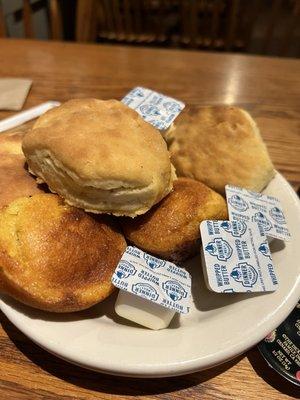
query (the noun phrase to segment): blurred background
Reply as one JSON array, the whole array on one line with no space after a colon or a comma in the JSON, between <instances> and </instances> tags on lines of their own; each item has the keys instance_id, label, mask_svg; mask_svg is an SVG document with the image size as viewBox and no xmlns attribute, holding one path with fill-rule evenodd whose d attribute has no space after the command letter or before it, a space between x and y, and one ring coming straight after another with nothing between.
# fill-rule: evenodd
<instances>
[{"instance_id":1,"label":"blurred background","mask_svg":"<svg viewBox=\"0 0 300 400\"><path fill-rule=\"evenodd\" d=\"M31 38L46 40L62 40L84 42L90 42L171 48L183 48L187 49L269 55L284 57L300 57L300 0L0 0L0 37Z\"/></svg>"}]
</instances>

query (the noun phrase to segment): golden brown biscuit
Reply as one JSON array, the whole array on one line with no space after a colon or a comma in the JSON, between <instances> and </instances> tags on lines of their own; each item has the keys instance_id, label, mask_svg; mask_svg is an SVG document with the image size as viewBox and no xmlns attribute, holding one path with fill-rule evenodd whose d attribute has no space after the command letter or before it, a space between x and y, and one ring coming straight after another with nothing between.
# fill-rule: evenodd
<instances>
[{"instance_id":1,"label":"golden brown biscuit","mask_svg":"<svg viewBox=\"0 0 300 400\"><path fill-rule=\"evenodd\" d=\"M161 258L176 261L181 261L197 253L200 236L199 225L203 220L210 219L220 220L228 218L226 203L222 196L210 189L200 182L187 178L180 178L174 182L174 190L158 204L145 214L134 219L124 218L121 223L126 238L135 245L148 252L155 254Z\"/></svg>"},{"instance_id":2,"label":"golden brown biscuit","mask_svg":"<svg viewBox=\"0 0 300 400\"><path fill-rule=\"evenodd\" d=\"M53 194L38 194L31 197L17 199L8 206L2 209L0 213L0 291L6 293L21 302L39 309L56 312L69 312L85 309L105 299L113 290L111 277L126 247L125 239L114 224L110 216L101 216L93 218L81 210L65 205L59 197Z\"/></svg>"},{"instance_id":3,"label":"golden brown biscuit","mask_svg":"<svg viewBox=\"0 0 300 400\"><path fill-rule=\"evenodd\" d=\"M26 168L26 160L22 151L21 145L24 132L14 132L12 133L1 133L0 136L0 209L14 200L20 197L27 196L42 192L33 176L30 175Z\"/></svg>"},{"instance_id":4,"label":"golden brown biscuit","mask_svg":"<svg viewBox=\"0 0 300 400\"><path fill-rule=\"evenodd\" d=\"M225 184L231 184L255 191L261 191L268 183L274 175L274 169L266 147L261 138L258 128L251 116L245 111L236 107L227 106L213 107L202 107L193 106L184 110L175 121L174 128L167 132L166 137L171 155L171 160L175 167L178 176L184 176L199 180L220 193L224 193Z\"/></svg>"},{"instance_id":5,"label":"golden brown biscuit","mask_svg":"<svg viewBox=\"0 0 300 400\"><path fill-rule=\"evenodd\" d=\"M117 215L135 216L145 212L170 192L174 176L167 147L160 133L153 127L142 119L136 112L117 100L78 99L69 101L61 106L49 111L39 118L32 130L28 132L23 141L23 150L28 162L31 172L48 184L50 190L62 196L68 204L96 213L111 213Z\"/></svg>"}]
</instances>

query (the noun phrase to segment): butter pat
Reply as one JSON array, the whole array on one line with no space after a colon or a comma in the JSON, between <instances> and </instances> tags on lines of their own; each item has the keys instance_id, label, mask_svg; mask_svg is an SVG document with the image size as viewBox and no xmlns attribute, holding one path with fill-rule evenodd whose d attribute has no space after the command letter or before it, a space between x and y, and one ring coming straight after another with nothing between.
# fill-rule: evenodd
<instances>
[{"instance_id":1,"label":"butter pat","mask_svg":"<svg viewBox=\"0 0 300 400\"><path fill-rule=\"evenodd\" d=\"M115 304L115 312L120 316L124 318L146 327L155 330L159 330L168 327L171 321L175 314L175 311L169 309L147 300L143 298L122 290L120 290L117 300Z\"/></svg>"},{"instance_id":2,"label":"butter pat","mask_svg":"<svg viewBox=\"0 0 300 400\"><path fill-rule=\"evenodd\" d=\"M123 317L139 324L155 330L166 328L176 312L184 314L188 313L191 294L191 276L187 271L168 261L162 260L144 252L136 247L128 246L122 256L112 277L112 283L121 290L115 306L115 310L117 314Z\"/></svg>"}]
</instances>

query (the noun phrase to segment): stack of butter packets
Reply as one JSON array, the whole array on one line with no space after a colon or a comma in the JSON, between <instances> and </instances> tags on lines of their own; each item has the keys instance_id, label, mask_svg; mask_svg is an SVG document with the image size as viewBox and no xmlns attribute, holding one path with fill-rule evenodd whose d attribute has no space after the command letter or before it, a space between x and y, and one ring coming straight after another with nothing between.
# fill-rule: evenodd
<instances>
[{"instance_id":1,"label":"stack of butter packets","mask_svg":"<svg viewBox=\"0 0 300 400\"><path fill-rule=\"evenodd\" d=\"M202 252L202 262L207 285L211 290L220 293L263 292L275 291L278 286L278 280L275 272L268 241L274 238L287 241L291 238L280 202L277 198L230 185L225 186L229 217L229 221L204 221L200 224L200 228L203 247Z\"/></svg>"},{"instance_id":2,"label":"stack of butter packets","mask_svg":"<svg viewBox=\"0 0 300 400\"><path fill-rule=\"evenodd\" d=\"M230 185L225 185L229 216L230 220L252 221L257 223L262 226L264 231L269 238L275 238L281 240L287 241L291 238L280 202L276 197L250 191Z\"/></svg>"}]
</instances>

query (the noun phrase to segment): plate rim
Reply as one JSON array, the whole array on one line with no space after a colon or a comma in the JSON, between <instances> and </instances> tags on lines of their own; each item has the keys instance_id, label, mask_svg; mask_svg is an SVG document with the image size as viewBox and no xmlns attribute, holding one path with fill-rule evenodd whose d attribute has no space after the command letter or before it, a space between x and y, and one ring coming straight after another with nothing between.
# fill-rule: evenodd
<instances>
[{"instance_id":1,"label":"plate rim","mask_svg":"<svg viewBox=\"0 0 300 400\"><path fill-rule=\"evenodd\" d=\"M30 329L19 321L16 314L10 312L10 308L0 296L0 309L8 319L12 323L24 334L37 345L52 354L71 363L87 369L111 375L140 378L156 378L178 376L196 372L214 367L232 359L245 352L262 340L268 333L276 328L289 314L299 300L300 290L300 274L295 282L292 290L279 305L269 316L267 322L272 318L272 323L269 323L266 328L264 321L259 325L257 332L247 339L247 344L245 345L244 341L240 341L233 346L221 350L208 356L180 362L160 364L146 364L147 371L142 371L140 365L126 363L123 367L121 363L111 362L108 360L103 361L98 359L96 363L92 362L88 359L86 361L76 357L76 353L61 348L57 352L56 345L43 340ZM276 172L276 175L289 193L289 196L294 202L300 216L300 203L296 193L292 187L288 182L280 173Z\"/></svg>"}]
</instances>

